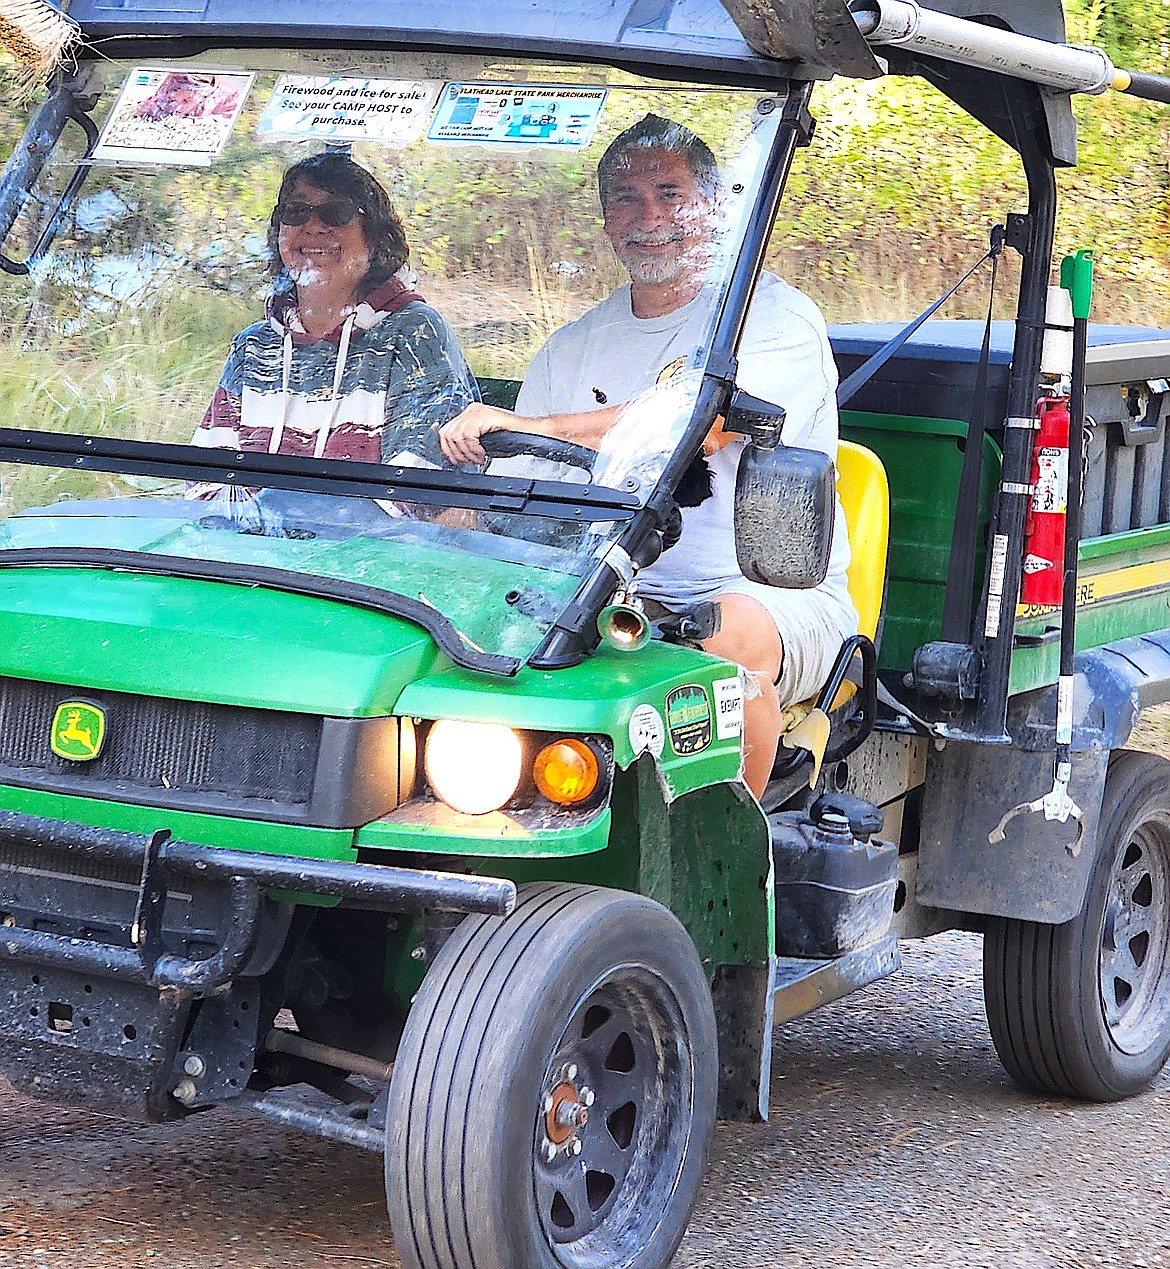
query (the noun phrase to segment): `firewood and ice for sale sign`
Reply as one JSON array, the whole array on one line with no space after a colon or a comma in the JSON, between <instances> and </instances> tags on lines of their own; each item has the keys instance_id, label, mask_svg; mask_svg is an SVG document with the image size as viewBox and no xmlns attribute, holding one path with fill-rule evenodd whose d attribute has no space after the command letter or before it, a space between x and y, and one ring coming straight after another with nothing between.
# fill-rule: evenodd
<instances>
[{"instance_id":1,"label":"firewood and ice for sale sign","mask_svg":"<svg viewBox=\"0 0 1170 1269\"><path fill-rule=\"evenodd\" d=\"M281 140L309 139L346 142L369 141L392 146L403 146L419 138L425 128L442 84L435 81L406 81L370 78L294 75L282 75L258 123L257 132L262 139Z\"/></svg>"}]
</instances>

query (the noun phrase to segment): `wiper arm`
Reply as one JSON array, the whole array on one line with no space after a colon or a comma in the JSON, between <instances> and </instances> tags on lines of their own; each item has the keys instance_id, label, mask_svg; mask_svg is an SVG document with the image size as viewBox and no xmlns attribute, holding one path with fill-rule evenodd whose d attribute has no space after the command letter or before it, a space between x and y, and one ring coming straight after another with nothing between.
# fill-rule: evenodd
<instances>
[{"instance_id":1,"label":"wiper arm","mask_svg":"<svg viewBox=\"0 0 1170 1269\"><path fill-rule=\"evenodd\" d=\"M635 495L601 486L484 475L451 470L395 466L149 442L135 442L85 435L0 428L0 461L91 471L103 471L240 487L253 486L553 518L582 522L630 520L641 507Z\"/></svg>"}]
</instances>

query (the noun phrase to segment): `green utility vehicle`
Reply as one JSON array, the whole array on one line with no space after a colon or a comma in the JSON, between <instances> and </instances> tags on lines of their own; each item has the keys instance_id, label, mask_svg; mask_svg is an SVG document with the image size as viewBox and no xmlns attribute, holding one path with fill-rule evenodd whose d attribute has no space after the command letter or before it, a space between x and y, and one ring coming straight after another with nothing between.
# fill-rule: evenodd
<instances>
[{"instance_id":1,"label":"green utility vehicle","mask_svg":"<svg viewBox=\"0 0 1170 1269\"><path fill-rule=\"evenodd\" d=\"M74 0L80 39L33 98L0 180L0 322L5 342L0 465L0 1073L26 1094L161 1122L227 1104L383 1155L397 1255L411 1269L654 1269L671 1261L695 1201L714 1120L767 1116L772 1026L897 970L899 940L957 928L985 932L987 1012L998 1053L1017 1081L1048 1094L1115 1100L1147 1086L1170 1054L1170 768L1124 747L1141 708L1170 699L1170 332L1087 326L1089 257L1064 265L1071 320L1050 296L1057 168L1076 162L1070 93L1111 87L1164 98L1166 84L1065 44L1059 0L748 4L694 0L341 6L326 14L283 0ZM817 696L790 710L771 785L758 801L741 777L745 680L738 666L702 651L712 607L663 616L643 603L638 576L671 546L701 445L717 425L744 436L735 500L738 558L756 581L801 589L824 577L834 517L833 469L783 440L784 405L736 389L737 352L790 166L812 134L817 79L921 75L1018 151L1029 194L992 241L1020 262L1016 322L833 330L843 388L836 484L853 548L848 582L861 622ZM624 282L596 216L596 163L611 139L648 115L686 125L713 149L720 185L688 347L594 449L520 431L487 435L488 465L452 465L414 392L513 406L536 349ZM279 315L286 288L317 285L357 235L372 272L371 208L285 174L304 159L374 174L402 215L413 255L382 262L393 305L358 304L329 348L327 385L294 398L314 332ZM406 313L443 356L387 406L361 375L405 346L376 339ZM1062 514L1069 557L1046 559L1065 583L1045 602L1029 601L1041 517ZM1066 408L1069 482L1036 415ZM310 418L302 453L281 447Z\"/></svg>"}]
</instances>

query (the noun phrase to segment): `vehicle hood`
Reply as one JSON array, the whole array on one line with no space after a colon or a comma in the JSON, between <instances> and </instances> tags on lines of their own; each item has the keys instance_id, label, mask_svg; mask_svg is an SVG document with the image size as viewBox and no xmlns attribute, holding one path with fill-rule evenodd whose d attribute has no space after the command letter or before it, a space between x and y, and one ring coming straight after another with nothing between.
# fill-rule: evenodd
<instances>
[{"instance_id":1,"label":"vehicle hood","mask_svg":"<svg viewBox=\"0 0 1170 1269\"><path fill-rule=\"evenodd\" d=\"M538 548L525 546L527 558L502 559L460 551L441 540L396 540L357 533L337 538L211 530L188 518L191 503L172 516L159 504L150 514L130 514L125 501L61 506L21 513L0 526L0 626L11 634L0 657L0 673L115 687L77 674L117 675L120 690L147 692L154 677L176 686L162 689L180 697L347 715L390 711L402 686L431 665L419 657L451 656L499 673L511 673L541 641L549 623L569 599L577 579L538 567ZM36 644L47 636L48 623L61 632L58 659L47 663ZM115 627L119 652L108 652L103 622ZM203 666L238 666L238 683ZM55 580L46 586L37 575L49 572ZM146 665L157 654L169 664ZM102 668L113 657L122 669Z\"/></svg>"},{"instance_id":2,"label":"vehicle hood","mask_svg":"<svg viewBox=\"0 0 1170 1269\"><path fill-rule=\"evenodd\" d=\"M406 684L446 664L429 635L406 620L323 599L242 585L84 568L0 568L0 674L85 688L335 716L365 716L391 712Z\"/></svg>"}]
</instances>

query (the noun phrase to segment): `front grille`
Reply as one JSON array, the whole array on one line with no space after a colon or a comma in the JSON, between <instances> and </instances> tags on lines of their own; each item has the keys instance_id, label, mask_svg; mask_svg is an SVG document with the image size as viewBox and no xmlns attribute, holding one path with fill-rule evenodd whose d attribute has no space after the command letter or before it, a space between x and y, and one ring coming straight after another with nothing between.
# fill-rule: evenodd
<instances>
[{"instance_id":1,"label":"front grille","mask_svg":"<svg viewBox=\"0 0 1170 1269\"><path fill-rule=\"evenodd\" d=\"M100 691L0 677L0 782L128 800L220 810L249 809L263 813L282 807L294 813L310 803L323 722L316 716ZM57 706L72 699L98 705L106 714L105 742L97 758L82 763L61 758L50 749L51 728Z\"/></svg>"}]
</instances>

